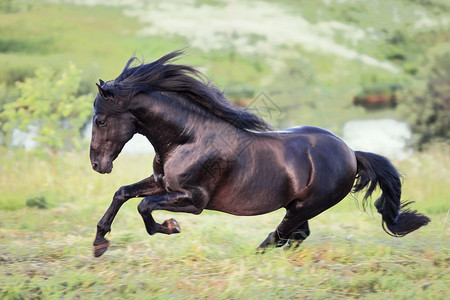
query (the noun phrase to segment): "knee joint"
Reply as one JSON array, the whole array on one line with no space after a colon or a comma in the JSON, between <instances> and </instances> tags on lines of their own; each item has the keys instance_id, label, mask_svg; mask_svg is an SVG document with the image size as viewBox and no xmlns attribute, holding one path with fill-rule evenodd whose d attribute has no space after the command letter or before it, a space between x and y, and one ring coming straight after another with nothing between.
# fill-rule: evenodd
<instances>
[{"instance_id":1,"label":"knee joint","mask_svg":"<svg viewBox=\"0 0 450 300\"><path fill-rule=\"evenodd\" d=\"M120 187L115 193L113 197L114 202L115 201L118 201L122 203L126 201L127 199L127 195L126 195L124 187Z\"/></svg>"}]
</instances>

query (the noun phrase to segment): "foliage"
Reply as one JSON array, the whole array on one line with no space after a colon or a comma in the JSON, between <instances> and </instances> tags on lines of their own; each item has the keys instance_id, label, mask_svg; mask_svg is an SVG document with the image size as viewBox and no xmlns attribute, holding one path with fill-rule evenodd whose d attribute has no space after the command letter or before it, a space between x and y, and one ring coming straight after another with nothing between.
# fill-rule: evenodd
<instances>
[{"instance_id":1,"label":"foliage","mask_svg":"<svg viewBox=\"0 0 450 300\"><path fill-rule=\"evenodd\" d=\"M23 1L13 0L0 0L0 12L9 13L14 13L26 8L28 8L26 7L32 4L28 3L23 3Z\"/></svg>"},{"instance_id":2,"label":"foliage","mask_svg":"<svg viewBox=\"0 0 450 300\"><path fill-rule=\"evenodd\" d=\"M2 128L9 136L16 127L24 132L32 126L37 126L38 130L38 136L34 139L44 147L48 147L53 150L57 150L75 147L79 149L80 143L80 131L85 124L88 116L91 112L92 99L92 95L80 95L79 92L82 75L80 70L73 64L69 64L65 71L60 74L57 74L49 68L44 67L37 70L34 77L28 78L23 82L18 82L17 87L19 91L19 96L16 100L5 105L4 110L0 115L1 120L3 121Z\"/></svg>"},{"instance_id":3,"label":"foliage","mask_svg":"<svg viewBox=\"0 0 450 300\"><path fill-rule=\"evenodd\" d=\"M419 137L417 144L419 149L423 149L423 146L436 139L441 140L450 141L450 51L434 56L428 68L425 68L424 74L422 74L422 82L415 82L415 86L411 88L408 104L410 116L412 116L412 121L413 129L418 133Z\"/></svg>"},{"instance_id":4,"label":"foliage","mask_svg":"<svg viewBox=\"0 0 450 300\"><path fill-rule=\"evenodd\" d=\"M29 207L35 207L40 209L44 209L48 208L48 204L45 197L41 196L39 197L34 197L27 200L26 201L26 205Z\"/></svg>"},{"instance_id":5,"label":"foliage","mask_svg":"<svg viewBox=\"0 0 450 300\"><path fill-rule=\"evenodd\" d=\"M363 63L357 59L350 59L320 51L309 51L305 45L293 45L280 48L278 53L269 56L241 54L238 48L219 49L205 53L192 46L180 63L192 65L205 72L235 102L250 102L263 91L287 111L280 127L308 124L323 127L339 133L344 123L350 119L371 118L403 118L398 109L387 111L368 112L351 104L353 98L363 86L404 84L413 80L422 67L422 62L429 49L447 43L449 30L448 15L448 0L416 1L397 0L355 1L305 1L279 0L272 4L276 7L285 7L288 16L298 15L309 22L312 30L354 52L369 56L396 67L401 72L393 73L381 68ZM20 9L13 13L0 13L0 96L2 87L8 88L8 97L0 100L0 112L2 103L14 100L16 94L13 84L33 75L34 70L43 63L58 72L63 72L68 60L73 61L83 72L82 90L84 94L95 89L93 83L100 78L107 80L115 78L133 52L149 61L173 50L185 47L191 43L189 37L166 34L147 36L141 34L144 24L139 23L139 18L127 18L123 12L150 5L144 1L92 2L104 5L99 9L72 3L86 3L75 1L17 1L5 1L5 3L32 3L28 9ZM211 9L223 9L226 1L200 1L193 5L207 6ZM118 3L133 6L128 9L113 6ZM261 37L257 37L259 42L265 40Z\"/></svg>"}]
</instances>

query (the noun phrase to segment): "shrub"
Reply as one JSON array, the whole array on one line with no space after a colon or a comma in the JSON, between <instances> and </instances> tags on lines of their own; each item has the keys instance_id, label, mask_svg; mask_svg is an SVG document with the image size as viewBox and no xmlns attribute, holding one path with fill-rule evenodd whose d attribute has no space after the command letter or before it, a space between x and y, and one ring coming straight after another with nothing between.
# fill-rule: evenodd
<instances>
[{"instance_id":1,"label":"shrub","mask_svg":"<svg viewBox=\"0 0 450 300\"><path fill-rule=\"evenodd\" d=\"M47 147L54 151L69 148L79 148L81 139L81 130L85 124L88 117L91 114L92 102L90 101L91 95L87 94L80 94L80 90L82 77L79 69L73 64L69 64L67 68L60 74L56 74L53 70L45 67L37 69L34 77L28 78L23 82L17 82L17 88L19 92L19 96L15 101L5 104L3 112L0 113L0 124L7 137L11 138L12 132L15 128L26 131L28 127L33 125L38 127L38 133L35 139L41 147Z\"/></svg>"}]
</instances>

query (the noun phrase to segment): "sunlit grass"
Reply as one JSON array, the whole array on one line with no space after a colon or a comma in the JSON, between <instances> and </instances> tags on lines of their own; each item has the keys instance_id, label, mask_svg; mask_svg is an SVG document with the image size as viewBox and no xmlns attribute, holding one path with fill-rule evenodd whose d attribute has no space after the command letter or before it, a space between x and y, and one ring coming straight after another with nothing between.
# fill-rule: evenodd
<instances>
[{"instance_id":1,"label":"sunlit grass","mask_svg":"<svg viewBox=\"0 0 450 300\"><path fill-rule=\"evenodd\" d=\"M435 213L447 213L450 208L450 169L449 148L448 144L438 144L431 146L426 152L419 153L400 163L399 167L404 176L404 197L411 201L416 201L416 206L422 209L426 212Z\"/></svg>"},{"instance_id":2,"label":"sunlit grass","mask_svg":"<svg viewBox=\"0 0 450 300\"><path fill-rule=\"evenodd\" d=\"M0 258L0 295L5 299L24 298L74 298L78 297L143 298L165 299L169 297L178 298L223 299L238 298L263 299L312 298L415 298L444 299L447 292L446 283L449 279L449 240L446 189L449 177L440 176L449 171L447 151L435 148L426 153L416 154L400 164L403 172L408 175L405 181L405 195L421 195L414 206L429 215L432 221L429 225L401 239L390 238L382 231L379 215L374 211L362 212L351 197L310 221L312 234L299 249L294 251L272 250L262 255L256 255L255 248L276 226L283 217L283 209L263 216L240 217L214 212L205 212L198 216L155 211L155 220L162 221L173 216L181 224L182 232L173 236L161 235L148 236L136 208L139 199L130 199L120 211L108 236L112 247L100 258L92 258L91 247L97 222L106 209L115 190L121 185L131 183L148 176L151 171L151 156L118 157L112 175L100 175L91 170L87 153L61 153L56 156L1 150ZM46 210L26 206L26 198L36 194L45 197L50 205ZM435 189L423 188L431 184Z\"/></svg>"}]
</instances>

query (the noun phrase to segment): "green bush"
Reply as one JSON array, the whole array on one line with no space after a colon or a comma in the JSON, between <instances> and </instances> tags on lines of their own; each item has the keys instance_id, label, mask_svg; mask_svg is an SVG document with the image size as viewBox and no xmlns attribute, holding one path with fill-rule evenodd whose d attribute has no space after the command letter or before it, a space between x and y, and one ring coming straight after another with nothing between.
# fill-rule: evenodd
<instances>
[{"instance_id":1,"label":"green bush","mask_svg":"<svg viewBox=\"0 0 450 300\"><path fill-rule=\"evenodd\" d=\"M424 74L421 74L423 80L418 82L414 82L414 86L411 87L407 104L409 109L408 112L411 117L413 128L418 135L418 147L420 151L425 145L437 140L442 140L448 142L450 139L450 110L449 106L450 102L450 49L446 52L438 54L433 57L428 67L424 68Z\"/></svg>"},{"instance_id":2,"label":"green bush","mask_svg":"<svg viewBox=\"0 0 450 300\"><path fill-rule=\"evenodd\" d=\"M45 197L41 196L37 197L35 197L27 199L26 202L26 206L31 207L35 207L40 209L44 209L48 208L48 203Z\"/></svg>"},{"instance_id":3,"label":"green bush","mask_svg":"<svg viewBox=\"0 0 450 300\"><path fill-rule=\"evenodd\" d=\"M15 101L5 104L3 112L0 113L0 119L3 133L6 133L6 137L10 138L13 130L17 128L24 131L28 129L28 126L33 125L38 127L38 135L35 139L41 146L49 148L53 151L64 149L79 148L81 139L81 130L85 124L87 119L91 112L92 104L92 95L80 93L81 83L82 79L81 72L74 64L69 64L67 68L60 74L56 74L53 70L44 67L37 70L34 77L28 78L23 82L17 82L17 88L19 92L19 96Z\"/></svg>"}]
</instances>

